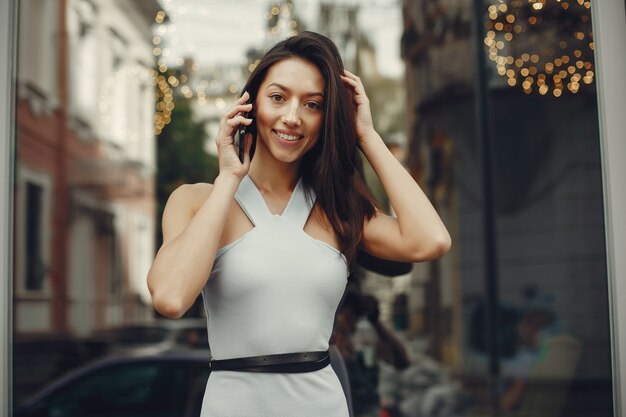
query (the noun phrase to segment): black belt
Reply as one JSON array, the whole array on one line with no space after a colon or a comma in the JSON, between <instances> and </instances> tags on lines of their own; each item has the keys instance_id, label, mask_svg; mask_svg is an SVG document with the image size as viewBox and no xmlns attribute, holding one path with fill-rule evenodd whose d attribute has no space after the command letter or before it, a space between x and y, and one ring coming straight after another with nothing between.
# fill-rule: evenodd
<instances>
[{"instance_id":1,"label":"black belt","mask_svg":"<svg viewBox=\"0 0 626 417\"><path fill-rule=\"evenodd\" d=\"M278 354L248 357L219 360L210 360L210 366L212 371L226 370L231 371L256 372L281 373L299 373L315 371L326 367L330 362L329 351L315 351L313 352L303 352L283 354Z\"/></svg>"}]
</instances>

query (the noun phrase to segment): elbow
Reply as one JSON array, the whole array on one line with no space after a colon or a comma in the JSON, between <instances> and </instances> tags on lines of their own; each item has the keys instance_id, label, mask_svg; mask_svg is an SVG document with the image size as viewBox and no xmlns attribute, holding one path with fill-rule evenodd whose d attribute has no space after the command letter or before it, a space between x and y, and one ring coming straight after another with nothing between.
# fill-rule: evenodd
<instances>
[{"instance_id":1,"label":"elbow","mask_svg":"<svg viewBox=\"0 0 626 417\"><path fill-rule=\"evenodd\" d=\"M182 298L176 296L171 290L155 285L153 280L151 280L149 274L148 279L148 286L151 296L153 308L160 314L170 319L177 319L183 316L186 311Z\"/></svg>"},{"instance_id":2,"label":"elbow","mask_svg":"<svg viewBox=\"0 0 626 417\"><path fill-rule=\"evenodd\" d=\"M450 250L452 242L450 235L446 232L445 232L439 236L431 238L428 244L424 246L424 242L418 242L414 247L412 258L412 262L418 262L434 260L443 256Z\"/></svg>"},{"instance_id":3,"label":"elbow","mask_svg":"<svg viewBox=\"0 0 626 417\"><path fill-rule=\"evenodd\" d=\"M437 257L440 257L446 254L450 250L452 243L451 237L450 236L448 232L446 231L443 236L439 239L437 240L436 247Z\"/></svg>"},{"instance_id":4,"label":"elbow","mask_svg":"<svg viewBox=\"0 0 626 417\"><path fill-rule=\"evenodd\" d=\"M181 301L172 296L167 294L161 295L157 294L153 294L152 297L153 308L160 314L165 317L171 319L178 319L182 317L186 311Z\"/></svg>"}]
</instances>

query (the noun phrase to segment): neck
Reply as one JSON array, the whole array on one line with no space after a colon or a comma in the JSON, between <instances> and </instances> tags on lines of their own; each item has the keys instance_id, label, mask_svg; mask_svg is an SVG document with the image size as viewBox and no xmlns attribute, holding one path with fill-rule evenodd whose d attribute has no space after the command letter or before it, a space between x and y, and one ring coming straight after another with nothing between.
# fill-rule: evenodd
<instances>
[{"instance_id":1,"label":"neck","mask_svg":"<svg viewBox=\"0 0 626 417\"><path fill-rule=\"evenodd\" d=\"M299 176L300 161L292 163L287 163L279 161L271 156L263 146L258 146L252 159L248 175L260 190L280 193L293 191L297 183Z\"/></svg>"}]
</instances>

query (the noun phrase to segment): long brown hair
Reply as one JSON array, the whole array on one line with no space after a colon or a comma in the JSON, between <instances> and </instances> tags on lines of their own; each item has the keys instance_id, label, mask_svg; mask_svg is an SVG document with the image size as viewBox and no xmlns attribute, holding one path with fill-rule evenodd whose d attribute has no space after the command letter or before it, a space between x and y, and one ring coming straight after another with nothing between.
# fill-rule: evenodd
<instances>
[{"instance_id":1,"label":"long brown hair","mask_svg":"<svg viewBox=\"0 0 626 417\"><path fill-rule=\"evenodd\" d=\"M355 113L351 92L347 90L340 77L344 69L343 63L335 44L325 36L307 31L277 43L263 56L250 76L243 90L249 92L252 102L256 102L258 91L269 69L278 62L288 58L297 57L316 65L325 81L323 108L323 119L318 142L302 159L300 173L306 192L314 191L317 201L338 238L341 252L346 256L349 266L353 267L356 253L362 236L364 221L371 218L378 206L362 179L361 162L357 149L358 141L356 130Z\"/></svg>"}]
</instances>

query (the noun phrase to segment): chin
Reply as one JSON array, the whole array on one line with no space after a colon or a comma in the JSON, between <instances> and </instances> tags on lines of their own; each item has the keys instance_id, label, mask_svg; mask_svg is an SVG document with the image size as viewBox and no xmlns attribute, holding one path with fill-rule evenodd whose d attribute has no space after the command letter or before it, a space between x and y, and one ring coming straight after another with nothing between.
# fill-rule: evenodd
<instances>
[{"instance_id":1,"label":"chin","mask_svg":"<svg viewBox=\"0 0 626 417\"><path fill-rule=\"evenodd\" d=\"M305 153L298 152L296 153L289 153L281 152L280 150L276 152L272 152L272 156L277 160L283 163L290 164L297 162L301 160Z\"/></svg>"},{"instance_id":2,"label":"chin","mask_svg":"<svg viewBox=\"0 0 626 417\"><path fill-rule=\"evenodd\" d=\"M315 143L311 144L310 140L305 139L301 142L286 146L279 140L274 139L269 144L269 147L266 141L266 147L274 159L284 163L294 163L300 161L306 153L307 153L313 148Z\"/></svg>"}]
</instances>

